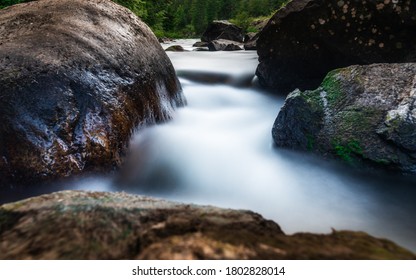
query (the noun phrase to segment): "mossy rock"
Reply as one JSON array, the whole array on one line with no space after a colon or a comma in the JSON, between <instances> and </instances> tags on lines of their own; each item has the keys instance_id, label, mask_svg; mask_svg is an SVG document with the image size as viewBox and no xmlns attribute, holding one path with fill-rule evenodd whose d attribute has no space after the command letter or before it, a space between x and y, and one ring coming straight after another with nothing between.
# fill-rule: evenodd
<instances>
[{"instance_id":1,"label":"mossy rock","mask_svg":"<svg viewBox=\"0 0 416 280\"><path fill-rule=\"evenodd\" d=\"M275 122L272 133L275 142L277 146L300 150L312 151L321 155L338 159L352 166L386 169L395 172L410 174L416 174L416 112L414 105L416 101L415 81L416 64L376 64L365 66L353 66L332 71L328 74L318 89L311 91L295 91L288 96L284 105Z\"/></svg>"}]
</instances>

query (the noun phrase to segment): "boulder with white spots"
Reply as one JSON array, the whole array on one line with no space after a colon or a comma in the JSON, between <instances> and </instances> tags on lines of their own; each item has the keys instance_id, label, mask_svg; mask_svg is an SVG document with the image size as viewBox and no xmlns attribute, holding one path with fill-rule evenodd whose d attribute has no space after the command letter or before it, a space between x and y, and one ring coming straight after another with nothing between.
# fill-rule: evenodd
<instances>
[{"instance_id":1,"label":"boulder with white spots","mask_svg":"<svg viewBox=\"0 0 416 280\"><path fill-rule=\"evenodd\" d=\"M416 62L416 1L410 0L385 0L363 1L339 0L293 0L275 14L261 33L257 45L260 63L257 70L257 74L262 85L278 92L288 93L298 87L302 90L317 88L327 73L337 68L358 64Z\"/></svg>"}]
</instances>

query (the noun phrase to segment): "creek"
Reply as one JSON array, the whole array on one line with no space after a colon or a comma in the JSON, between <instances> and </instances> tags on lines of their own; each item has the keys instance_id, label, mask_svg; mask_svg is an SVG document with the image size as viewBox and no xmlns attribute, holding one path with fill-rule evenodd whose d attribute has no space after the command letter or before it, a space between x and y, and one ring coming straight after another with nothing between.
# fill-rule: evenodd
<instances>
[{"instance_id":1,"label":"creek","mask_svg":"<svg viewBox=\"0 0 416 280\"><path fill-rule=\"evenodd\" d=\"M116 175L86 178L62 185L59 189L75 189L105 191L124 191L182 202L251 210L277 222L287 234L299 232L329 233L332 229L364 231L374 236L388 238L416 253L416 192L415 183L404 178L387 177L382 174L358 172L339 164L308 154L285 150L273 146L271 128L285 97L270 94L257 87L254 75L258 62L256 51L220 52L188 52L168 53L179 76L189 106L178 109L173 121L141 130L133 137L125 166ZM184 40L173 43L182 45L190 51L193 40ZM58 188L51 188L40 192L49 192Z\"/></svg>"}]
</instances>

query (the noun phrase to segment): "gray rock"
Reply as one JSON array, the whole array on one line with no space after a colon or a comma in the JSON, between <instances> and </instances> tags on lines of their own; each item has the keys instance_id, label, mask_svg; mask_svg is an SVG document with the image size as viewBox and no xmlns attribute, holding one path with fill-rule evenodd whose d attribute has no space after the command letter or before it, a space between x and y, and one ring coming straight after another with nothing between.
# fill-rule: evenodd
<instances>
[{"instance_id":1,"label":"gray rock","mask_svg":"<svg viewBox=\"0 0 416 280\"><path fill-rule=\"evenodd\" d=\"M208 43L208 47L209 51L233 51L242 50L242 46L241 43L233 41L220 39L218 40L214 40Z\"/></svg>"},{"instance_id":2,"label":"gray rock","mask_svg":"<svg viewBox=\"0 0 416 280\"><path fill-rule=\"evenodd\" d=\"M278 146L301 150L309 150L328 157L338 158L354 166L363 166L376 167L403 173L416 174L416 111L415 107L416 99L416 63L408 64L377 64L365 66L352 66L347 68L335 70L329 73L319 88L313 91L294 91L288 96L284 105L275 122L272 133L275 142Z\"/></svg>"},{"instance_id":3,"label":"gray rock","mask_svg":"<svg viewBox=\"0 0 416 280\"><path fill-rule=\"evenodd\" d=\"M170 61L150 29L131 12L109 0L43 0L12 6L0 11L0 187L10 184L27 184L64 177L88 171L109 171L119 166L133 129L169 120L175 108L185 103L180 84Z\"/></svg>"},{"instance_id":4,"label":"gray rock","mask_svg":"<svg viewBox=\"0 0 416 280\"><path fill-rule=\"evenodd\" d=\"M416 259L415 255L387 240L378 239L361 232L335 231L328 235L304 233L285 235L277 224L249 211L224 209L213 207L182 204L122 193L108 193L69 191L64 191L0 206L0 259L231 259Z\"/></svg>"},{"instance_id":5,"label":"gray rock","mask_svg":"<svg viewBox=\"0 0 416 280\"><path fill-rule=\"evenodd\" d=\"M410 0L387 1L381 0L367 1L313 0L293 0L275 14L262 31L257 45L260 63L257 69L257 75L261 84L278 92L286 93L298 88L302 90L317 88L327 73L331 70L357 64L416 62L416 1Z\"/></svg>"},{"instance_id":6,"label":"gray rock","mask_svg":"<svg viewBox=\"0 0 416 280\"><path fill-rule=\"evenodd\" d=\"M201 48L208 47L208 42L197 42L193 44L193 47Z\"/></svg>"}]
</instances>

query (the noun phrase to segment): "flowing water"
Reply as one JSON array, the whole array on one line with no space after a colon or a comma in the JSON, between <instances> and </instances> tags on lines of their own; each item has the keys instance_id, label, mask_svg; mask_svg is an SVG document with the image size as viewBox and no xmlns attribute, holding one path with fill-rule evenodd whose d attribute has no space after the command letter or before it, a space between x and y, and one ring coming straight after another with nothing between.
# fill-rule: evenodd
<instances>
[{"instance_id":1,"label":"flowing water","mask_svg":"<svg viewBox=\"0 0 416 280\"><path fill-rule=\"evenodd\" d=\"M144 129L135 135L132 141L126 164L118 174L108 177L82 179L60 188L108 191L123 191L154 196L182 202L213 205L230 208L249 209L260 213L266 218L275 220L287 234L301 231L331 233L331 228L364 231L378 237L385 237L416 252L416 192L415 183L401 178L391 178L376 174L357 173L347 168L304 153L298 153L274 147L272 143L271 128L285 97L273 96L259 89L253 76L258 62L256 52L239 51L235 52L196 52L168 53L178 73L189 106L177 110L174 120L165 124ZM190 50L192 41L176 41ZM48 192L57 189L52 188L38 192Z\"/></svg>"}]
</instances>

